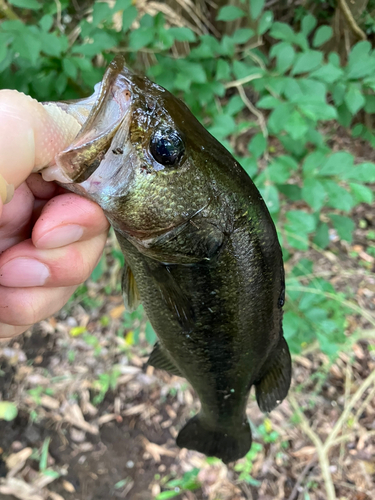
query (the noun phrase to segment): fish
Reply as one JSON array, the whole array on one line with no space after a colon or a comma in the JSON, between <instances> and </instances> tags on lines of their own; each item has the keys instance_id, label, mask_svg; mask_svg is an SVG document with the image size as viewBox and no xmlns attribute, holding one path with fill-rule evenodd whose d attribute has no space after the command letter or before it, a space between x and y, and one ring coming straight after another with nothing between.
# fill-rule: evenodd
<instances>
[{"instance_id":1,"label":"fish","mask_svg":"<svg viewBox=\"0 0 375 500\"><path fill-rule=\"evenodd\" d=\"M83 126L72 144L56 156L54 166L47 169L45 179L54 179L68 189L98 203L114 230L125 259L122 286L125 303L129 310L135 309L141 302L158 339L147 362L152 366L186 378L200 399L200 411L181 428L176 440L178 446L220 458L226 463L238 460L251 449L252 435L246 411L251 386L255 387L256 400L261 411L270 412L287 396L291 381L291 358L282 327L283 306L285 301L285 283L282 253L274 223L258 190L248 175L234 158L201 124L182 101L160 86L128 69L120 56L109 65L101 82L95 86L94 95L82 100L56 104L76 118Z\"/></svg>"}]
</instances>

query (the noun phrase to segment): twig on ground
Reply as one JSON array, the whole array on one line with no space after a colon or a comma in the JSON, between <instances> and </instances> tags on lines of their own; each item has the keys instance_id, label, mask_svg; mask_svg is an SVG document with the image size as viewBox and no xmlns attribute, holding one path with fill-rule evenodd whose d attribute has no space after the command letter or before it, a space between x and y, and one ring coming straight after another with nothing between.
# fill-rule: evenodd
<instances>
[{"instance_id":1,"label":"twig on ground","mask_svg":"<svg viewBox=\"0 0 375 500\"><path fill-rule=\"evenodd\" d=\"M346 408L347 407L350 396L351 391L352 373L352 369L350 364L348 363L346 366L345 389L345 393L344 397L345 399L344 408ZM340 447L339 458L338 462L339 466L339 471L341 471L341 475L342 477L344 455L345 449L344 442L341 442ZM346 422L344 427L346 427L347 423Z\"/></svg>"},{"instance_id":2,"label":"twig on ground","mask_svg":"<svg viewBox=\"0 0 375 500\"><path fill-rule=\"evenodd\" d=\"M300 424L303 430L313 443L315 445L321 469L327 495L327 500L336 500L336 496L332 478L329 467L329 462L327 452L324 447L323 443L319 436L311 428L307 419L301 410L296 400L293 395L288 398L294 410L297 414L301 421Z\"/></svg>"},{"instance_id":3,"label":"twig on ground","mask_svg":"<svg viewBox=\"0 0 375 500\"><path fill-rule=\"evenodd\" d=\"M359 38L363 40L367 40L366 34L363 31L358 25L355 20L345 0L338 0L338 3L341 10L349 26L354 34Z\"/></svg>"},{"instance_id":4,"label":"twig on ground","mask_svg":"<svg viewBox=\"0 0 375 500\"><path fill-rule=\"evenodd\" d=\"M314 444L317 452L327 493L327 500L336 500L335 492L331 474L329 468L329 463L328 456L330 448L347 438L347 436L342 436L342 439L337 439L337 435L343 428L349 417L350 413L366 391L375 381L375 371L373 371L364 381L349 402L340 416L332 430L324 443L316 433L311 428L307 419L301 410L294 396L290 396L289 400L294 410L297 414L301 421L301 428Z\"/></svg>"},{"instance_id":5,"label":"twig on ground","mask_svg":"<svg viewBox=\"0 0 375 500\"><path fill-rule=\"evenodd\" d=\"M290 495L287 500L295 500L298 496L299 492L299 488L303 482L305 478L309 472L314 466L317 460L317 456L315 454L309 461L304 468L298 477L296 482Z\"/></svg>"},{"instance_id":6,"label":"twig on ground","mask_svg":"<svg viewBox=\"0 0 375 500\"><path fill-rule=\"evenodd\" d=\"M262 74L257 73L255 74L249 75L245 77L241 78L237 80L231 81L223 85L226 89L230 88L239 87L254 80L262 78Z\"/></svg>"},{"instance_id":7,"label":"twig on ground","mask_svg":"<svg viewBox=\"0 0 375 500\"><path fill-rule=\"evenodd\" d=\"M8 20L18 20L20 19L16 13L13 10L4 0L0 0L0 17L2 17L2 16Z\"/></svg>"},{"instance_id":8,"label":"twig on ground","mask_svg":"<svg viewBox=\"0 0 375 500\"><path fill-rule=\"evenodd\" d=\"M375 371L373 371L364 381L354 395L336 423L332 431L328 437L324 444L324 449L326 454L335 441L338 434L347 420L350 413L360 399L363 395L366 390L375 382Z\"/></svg>"},{"instance_id":9,"label":"twig on ground","mask_svg":"<svg viewBox=\"0 0 375 500\"><path fill-rule=\"evenodd\" d=\"M255 115L257 117L259 124L261 130L264 137L267 138L268 136L268 132L266 123L265 119L263 115L250 101L247 97L243 87L244 86L240 85L237 88L238 91L242 100L251 113Z\"/></svg>"}]
</instances>

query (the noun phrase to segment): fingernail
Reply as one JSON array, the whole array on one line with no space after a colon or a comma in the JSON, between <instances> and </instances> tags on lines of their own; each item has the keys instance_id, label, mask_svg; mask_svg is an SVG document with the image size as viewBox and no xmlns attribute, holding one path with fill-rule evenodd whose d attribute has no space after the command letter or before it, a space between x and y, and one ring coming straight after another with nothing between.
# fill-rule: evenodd
<instances>
[{"instance_id":1,"label":"fingernail","mask_svg":"<svg viewBox=\"0 0 375 500\"><path fill-rule=\"evenodd\" d=\"M0 269L0 285L10 287L27 287L40 286L44 285L50 275L48 267L42 263L36 260L27 258L16 258L3 265Z\"/></svg>"},{"instance_id":2,"label":"fingernail","mask_svg":"<svg viewBox=\"0 0 375 500\"><path fill-rule=\"evenodd\" d=\"M57 228L53 229L38 239L35 243L38 248L42 248L46 249L57 248L62 247L75 242L79 240L82 236L84 231L83 227L73 224L68 224Z\"/></svg>"}]
</instances>

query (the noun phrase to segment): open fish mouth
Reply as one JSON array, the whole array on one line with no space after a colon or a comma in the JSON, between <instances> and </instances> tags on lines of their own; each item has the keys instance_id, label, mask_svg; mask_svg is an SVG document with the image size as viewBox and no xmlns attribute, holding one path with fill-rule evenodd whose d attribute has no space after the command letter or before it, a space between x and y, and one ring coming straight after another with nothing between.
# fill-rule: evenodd
<instances>
[{"instance_id":1,"label":"open fish mouth","mask_svg":"<svg viewBox=\"0 0 375 500\"><path fill-rule=\"evenodd\" d=\"M81 183L88 179L96 170L105 156L117 131L129 114L132 101L132 94L129 80L125 74L130 71L124 67L124 59L119 56L112 61L107 69L101 82L97 84L93 95L85 99L67 102L56 102L55 104L76 119L82 127L75 139L69 146L55 157L56 165L47 168L42 173L44 180L56 180L63 183Z\"/></svg>"}]
</instances>

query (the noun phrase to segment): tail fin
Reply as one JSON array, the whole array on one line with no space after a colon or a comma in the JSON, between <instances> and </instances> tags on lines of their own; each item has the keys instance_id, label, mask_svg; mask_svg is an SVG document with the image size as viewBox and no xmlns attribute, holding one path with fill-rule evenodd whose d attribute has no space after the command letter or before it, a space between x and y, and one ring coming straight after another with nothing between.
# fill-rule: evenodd
<instances>
[{"instance_id":1,"label":"tail fin","mask_svg":"<svg viewBox=\"0 0 375 500\"><path fill-rule=\"evenodd\" d=\"M247 420L236 428L229 428L228 431L220 429L213 429L205 426L200 413L188 421L179 434L176 440L177 445L182 448L184 447L189 449L198 451L208 456L214 456L223 460L223 462L228 463L243 457L251 448L252 439L250 427Z\"/></svg>"}]
</instances>

